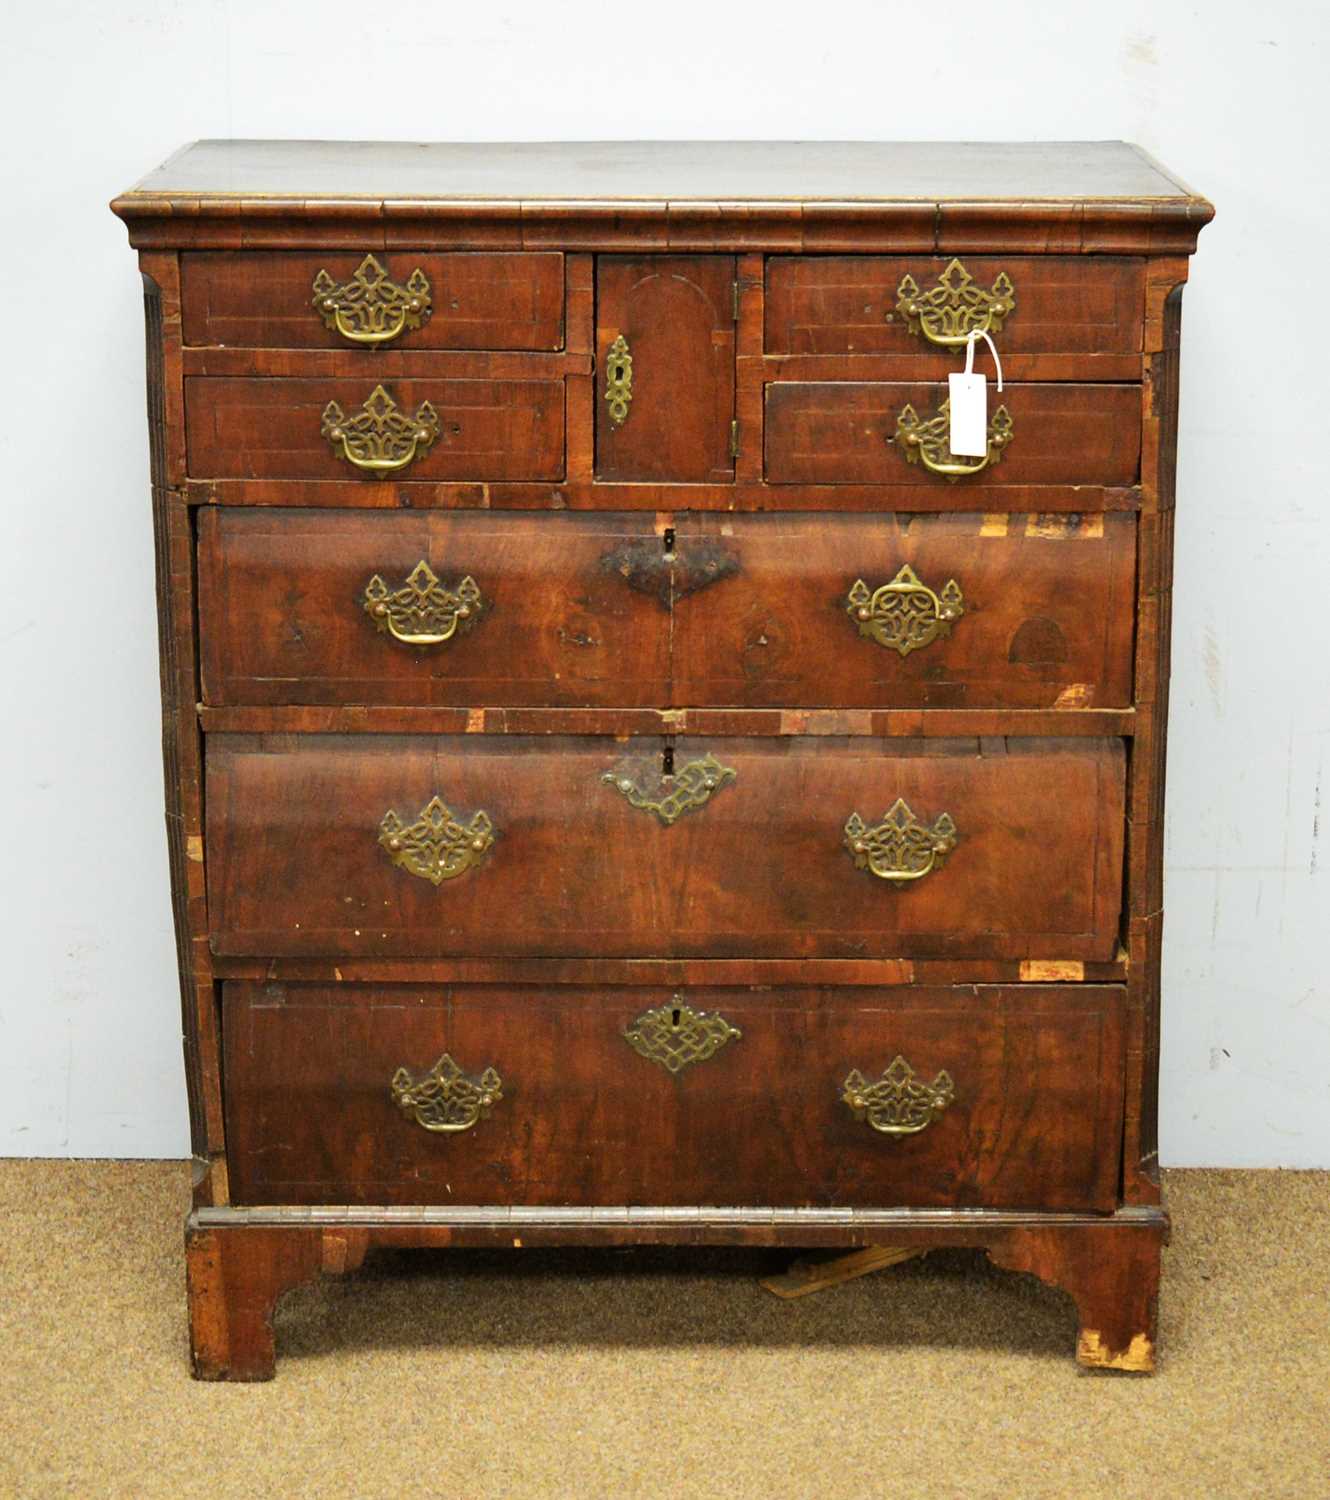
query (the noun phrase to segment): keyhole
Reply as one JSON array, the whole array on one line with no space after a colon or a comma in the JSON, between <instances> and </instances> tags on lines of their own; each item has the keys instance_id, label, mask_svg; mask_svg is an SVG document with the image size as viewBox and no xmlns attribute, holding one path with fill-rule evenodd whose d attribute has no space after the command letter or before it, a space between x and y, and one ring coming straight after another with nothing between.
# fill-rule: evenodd
<instances>
[{"instance_id":1,"label":"keyhole","mask_svg":"<svg viewBox=\"0 0 1330 1500\"><path fill-rule=\"evenodd\" d=\"M673 557L675 548L675 529L672 527L667 527L663 533L664 553L667 558Z\"/></svg>"},{"instance_id":2,"label":"keyhole","mask_svg":"<svg viewBox=\"0 0 1330 1500\"><path fill-rule=\"evenodd\" d=\"M674 758L675 752L673 746L668 745L663 748L662 755L662 774L666 777L672 777L674 773Z\"/></svg>"},{"instance_id":3,"label":"keyhole","mask_svg":"<svg viewBox=\"0 0 1330 1500\"><path fill-rule=\"evenodd\" d=\"M680 1009L676 1008L671 1011L671 1019L672 1027L676 1029L680 1026L681 1020L681 1013Z\"/></svg>"}]
</instances>

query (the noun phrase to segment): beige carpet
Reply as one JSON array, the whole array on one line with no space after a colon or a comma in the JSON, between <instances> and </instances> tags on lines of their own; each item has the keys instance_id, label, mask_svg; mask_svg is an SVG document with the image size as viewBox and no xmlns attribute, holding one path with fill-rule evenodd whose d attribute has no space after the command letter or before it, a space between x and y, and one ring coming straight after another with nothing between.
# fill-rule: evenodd
<instances>
[{"instance_id":1,"label":"beige carpet","mask_svg":"<svg viewBox=\"0 0 1330 1500\"><path fill-rule=\"evenodd\" d=\"M1000 1273L969 1252L943 1252L792 1304L760 1290L754 1275L785 1264L785 1255L706 1251L453 1253L379 1256L359 1276L293 1292L278 1311L278 1379L264 1386L194 1384L187 1374L181 1246L187 1171L180 1163L0 1162L0 1495L18 1497L242 1496L485 1500L489 1497L836 1497L1156 1497L1330 1497L1330 1173L1173 1171L1167 1183L1175 1224L1161 1308L1161 1369L1154 1378L1083 1373L1074 1365L1071 1302L1029 1278Z\"/></svg>"}]
</instances>

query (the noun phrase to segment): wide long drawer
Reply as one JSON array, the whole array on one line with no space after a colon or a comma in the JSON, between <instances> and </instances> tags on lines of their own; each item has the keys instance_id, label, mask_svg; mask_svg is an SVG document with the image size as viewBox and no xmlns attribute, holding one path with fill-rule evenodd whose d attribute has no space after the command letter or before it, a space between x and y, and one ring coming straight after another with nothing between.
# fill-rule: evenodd
<instances>
[{"instance_id":1,"label":"wide long drawer","mask_svg":"<svg viewBox=\"0 0 1330 1500\"><path fill-rule=\"evenodd\" d=\"M202 507L199 514L199 588L204 701L210 704L338 704L544 706L1034 707L1123 705L1130 702L1136 526L1132 515L680 516L672 527L642 513L514 514Z\"/></svg>"},{"instance_id":2,"label":"wide long drawer","mask_svg":"<svg viewBox=\"0 0 1330 1500\"><path fill-rule=\"evenodd\" d=\"M443 253L394 249L366 255L357 251L256 253L186 252L181 261L183 334L190 346L305 348L401 349L556 350L563 345L564 273L560 252Z\"/></svg>"},{"instance_id":3,"label":"wide long drawer","mask_svg":"<svg viewBox=\"0 0 1330 1500\"><path fill-rule=\"evenodd\" d=\"M370 370L364 378L262 378L191 376L184 381L188 469L196 479L391 480L395 482L544 480L561 478L564 464L564 386L560 380L392 379L380 384Z\"/></svg>"},{"instance_id":4,"label":"wide long drawer","mask_svg":"<svg viewBox=\"0 0 1330 1500\"><path fill-rule=\"evenodd\" d=\"M229 1184L235 1203L391 1203L395 1204L925 1206L1108 1210L1114 1207L1119 1169L1124 1037L1122 989L1110 986L831 990L607 990L228 983L223 991Z\"/></svg>"},{"instance_id":5,"label":"wide long drawer","mask_svg":"<svg viewBox=\"0 0 1330 1500\"><path fill-rule=\"evenodd\" d=\"M497 956L972 957L1106 960L1113 954L1118 929L1123 835L1124 756L1120 741L1094 739L958 740L787 739L617 743L597 737L463 736L365 736L211 736L207 742L208 899L213 948L221 955Z\"/></svg>"}]
</instances>

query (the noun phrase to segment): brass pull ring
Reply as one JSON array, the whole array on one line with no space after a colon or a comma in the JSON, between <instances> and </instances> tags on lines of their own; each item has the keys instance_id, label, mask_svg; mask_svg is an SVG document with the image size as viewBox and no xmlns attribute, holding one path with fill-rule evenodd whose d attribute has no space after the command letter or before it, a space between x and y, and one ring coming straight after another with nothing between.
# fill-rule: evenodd
<instances>
[{"instance_id":1,"label":"brass pull ring","mask_svg":"<svg viewBox=\"0 0 1330 1500\"><path fill-rule=\"evenodd\" d=\"M605 396L611 421L616 426L622 426L629 414L629 404L632 399L632 358L626 338L620 333L609 347L606 365L606 383Z\"/></svg>"},{"instance_id":2,"label":"brass pull ring","mask_svg":"<svg viewBox=\"0 0 1330 1500\"><path fill-rule=\"evenodd\" d=\"M1006 272L1000 272L989 292L983 291L958 259L953 259L928 291L922 293L913 277L907 273L899 283L896 310L905 320L911 332L943 347L964 346L971 334L998 333L1007 316L1015 310L1014 287Z\"/></svg>"},{"instance_id":3,"label":"brass pull ring","mask_svg":"<svg viewBox=\"0 0 1330 1500\"><path fill-rule=\"evenodd\" d=\"M1014 427L1006 405L999 406L988 422L986 454L974 462L966 462L952 454L950 448L950 404L948 399L942 403L937 415L926 421L920 418L911 404L904 406L898 416L895 434L887 440L896 443L908 463L921 462L925 468L953 482L963 476L977 474L990 465L1000 461L1002 453L1014 438Z\"/></svg>"},{"instance_id":4,"label":"brass pull ring","mask_svg":"<svg viewBox=\"0 0 1330 1500\"><path fill-rule=\"evenodd\" d=\"M446 880L457 878L482 861L493 844L494 830L492 820L484 810L477 810L465 824L438 796L434 796L410 824L404 824L393 808L386 812L379 826L378 841L392 862L400 868L437 886Z\"/></svg>"},{"instance_id":5,"label":"brass pull ring","mask_svg":"<svg viewBox=\"0 0 1330 1500\"><path fill-rule=\"evenodd\" d=\"M857 1068L850 1072L843 1085L842 1100L857 1118L865 1121L875 1132L896 1137L916 1134L926 1129L955 1099L954 1081L945 1070L938 1073L930 1085L920 1077L899 1053L876 1082L870 1083Z\"/></svg>"},{"instance_id":6,"label":"brass pull ring","mask_svg":"<svg viewBox=\"0 0 1330 1500\"><path fill-rule=\"evenodd\" d=\"M847 597L846 611L858 626L859 633L904 656L950 633L951 623L965 614L962 593L955 579L948 580L939 595L921 581L907 563L902 566L891 582L871 591L863 579L856 580Z\"/></svg>"},{"instance_id":7,"label":"brass pull ring","mask_svg":"<svg viewBox=\"0 0 1330 1500\"><path fill-rule=\"evenodd\" d=\"M737 779L737 771L724 766L712 753L686 764L673 774L661 778L661 795L654 797L638 786L630 776L613 771L602 773L601 781L614 787L634 807L655 815L665 826L671 826L686 813L704 806L717 789Z\"/></svg>"},{"instance_id":8,"label":"brass pull ring","mask_svg":"<svg viewBox=\"0 0 1330 1500\"><path fill-rule=\"evenodd\" d=\"M855 866L889 882L902 883L920 879L942 864L957 842L957 829L949 813L941 813L931 827L920 821L903 799L898 798L877 826L867 827L856 812L851 814L844 828L844 845L853 858Z\"/></svg>"},{"instance_id":9,"label":"brass pull ring","mask_svg":"<svg viewBox=\"0 0 1330 1500\"><path fill-rule=\"evenodd\" d=\"M436 1133L456 1133L472 1128L478 1120L488 1115L492 1106L503 1098L501 1077L493 1067L488 1067L478 1076L468 1076L446 1052L428 1072L416 1077L404 1066L397 1069L391 1081L390 1092L394 1103L426 1130Z\"/></svg>"},{"instance_id":10,"label":"brass pull ring","mask_svg":"<svg viewBox=\"0 0 1330 1500\"><path fill-rule=\"evenodd\" d=\"M407 329L419 328L431 312L430 284L420 267L415 269L404 286L391 280L386 269L371 255L367 255L353 275L342 283L335 283L327 271L321 269L313 282L313 305L329 330L356 344L377 345L389 342Z\"/></svg>"},{"instance_id":11,"label":"brass pull ring","mask_svg":"<svg viewBox=\"0 0 1330 1500\"><path fill-rule=\"evenodd\" d=\"M360 412L348 418L336 401L330 401L322 414L321 434L330 443L335 454L362 471L378 474L401 471L431 447L439 436L440 422L435 408L427 401L421 403L413 415L404 414L380 383L365 401Z\"/></svg>"},{"instance_id":12,"label":"brass pull ring","mask_svg":"<svg viewBox=\"0 0 1330 1500\"><path fill-rule=\"evenodd\" d=\"M381 575L376 574L367 582L362 605L378 629L404 644L417 647L440 645L451 639L458 631L468 630L482 611L481 590L469 574L451 588L445 588L423 558L407 577L402 588L391 590Z\"/></svg>"}]
</instances>

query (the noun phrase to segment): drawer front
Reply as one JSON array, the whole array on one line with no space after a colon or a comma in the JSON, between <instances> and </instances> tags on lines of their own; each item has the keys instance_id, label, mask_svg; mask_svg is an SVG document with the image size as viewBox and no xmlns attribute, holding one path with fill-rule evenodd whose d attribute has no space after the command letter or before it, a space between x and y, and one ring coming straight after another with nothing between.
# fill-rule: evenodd
<instances>
[{"instance_id":1,"label":"drawer front","mask_svg":"<svg viewBox=\"0 0 1330 1500\"><path fill-rule=\"evenodd\" d=\"M199 597L204 700L211 704L370 704L471 706L652 706L668 701L669 612L658 597L628 586L620 569L663 553L649 517L599 514L537 516L480 512L321 511L208 506L199 512Z\"/></svg>"},{"instance_id":2,"label":"drawer front","mask_svg":"<svg viewBox=\"0 0 1330 1500\"><path fill-rule=\"evenodd\" d=\"M195 376L184 381L188 468L196 479L391 480L395 482L541 480L561 478L564 459L564 389L560 380L468 380L392 379L380 385L371 372L363 378L280 379Z\"/></svg>"},{"instance_id":3,"label":"drawer front","mask_svg":"<svg viewBox=\"0 0 1330 1500\"><path fill-rule=\"evenodd\" d=\"M204 700L210 704L340 704L648 707L670 702L684 706L989 707L1114 706L1131 702L1135 520L1130 515L679 516L670 553L649 516L609 513L552 515L202 507L199 513L199 586Z\"/></svg>"},{"instance_id":4,"label":"drawer front","mask_svg":"<svg viewBox=\"0 0 1330 1500\"><path fill-rule=\"evenodd\" d=\"M772 257L766 265L765 344L768 353L798 355L872 355L899 362L901 380L942 376L957 368L957 343L934 340L963 340L971 328L988 329L1012 375L1040 367L1040 378L1140 378L1144 297L1144 260L1093 257L965 257L961 259L914 257ZM990 356L980 344L979 364L988 371Z\"/></svg>"},{"instance_id":5,"label":"drawer front","mask_svg":"<svg viewBox=\"0 0 1330 1500\"><path fill-rule=\"evenodd\" d=\"M512 350L555 350L563 348L564 271L560 253L441 253L396 250L375 252L337 251L311 253L185 253L181 264L183 332L186 345L269 348L364 348Z\"/></svg>"},{"instance_id":6,"label":"drawer front","mask_svg":"<svg viewBox=\"0 0 1330 1500\"><path fill-rule=\"evenodd\" d=\"M781 382L766 385L766 478L773 483L869 483L887 485L930 483L962 490L1016 484L1092 484L1127 486L1138 481L1141 436L1141 392L1139 386L1107 384L1008 384L1000 396L989 386L990 444L988 458L955 458L946 447L945 384L878 382Z\"/></svg>"},{"instance_id":7,"label":"drawer front","mask_svg":"<svg viewBox=\"0 0 1330 1500\"><path fill-rule=\"evenodd\" d=\"M815 516L796 514L680 517L675 551L687 581L705 577L708 564L719 581L695 592L677 592L673 638L675 703L690 705L1013 708L1115 706L1131 703L1136 518L1118 513L1071 516L973 514Z\"/></svg>"},{"instance_id":8,"label":"drawer front","mask_svg":"<svg viewBox=\"0 0 1330 1500\"><path fill-rule=\"evenodd\" d=\"M1119 1173L1123 1055L1123 991L1111 986L761 991L277 985L228 983L223 993L229 1182L236 1203L970 1207L1111 1210Z\"/></svg>"},{"instance_id":9,"label":"drawer front","mask_svg":"<svg viewBox=\"0 0 1330 1500\"><path fill-rule=\"evenodd\" d=\"M211 736L207 743L208 893L214 950L225 955L450 956L988 957L1106 960L1114 953L1119 917L1123 827L1123 752L1120 742L1094 739L989 741L822 739L680 741L668 780L657 742L548 736Z\"/></svg>"}]
</instances>

